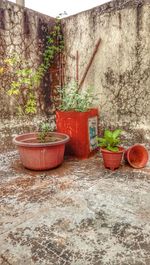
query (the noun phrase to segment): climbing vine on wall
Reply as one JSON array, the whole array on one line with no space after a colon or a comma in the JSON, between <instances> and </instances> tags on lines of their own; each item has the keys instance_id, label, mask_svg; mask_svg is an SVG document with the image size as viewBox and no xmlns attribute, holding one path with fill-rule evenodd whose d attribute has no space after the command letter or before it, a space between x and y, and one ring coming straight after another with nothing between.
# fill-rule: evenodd
<instances>
[{"instance_id":1,"label":"climbing vine on wall","mask_svg":"<svg viewBox=\"0 0 150 265\"><path fill-rule=\"evenodd\" d=\"M32 69L33 68L28 67L28 62L24 61L20 55L15 53L8 57L3 60L3 65L0 66L0 74L2 78L4 74L6 77L9 71L9 80L8 85L7 94L12 97L16 105L17 113L22 115L27 114L33 114L37 112L37 99L36 92L39 87L42 80L44 76L53 62L56 55L62 52L64 45L63 41L63 37L61 33L61 29L60 20L56 18L56 21L52 31L46 38L46 45L44 50L43 55L42 63L38 66L36 70Z\"/></svg>"}]
</instances>

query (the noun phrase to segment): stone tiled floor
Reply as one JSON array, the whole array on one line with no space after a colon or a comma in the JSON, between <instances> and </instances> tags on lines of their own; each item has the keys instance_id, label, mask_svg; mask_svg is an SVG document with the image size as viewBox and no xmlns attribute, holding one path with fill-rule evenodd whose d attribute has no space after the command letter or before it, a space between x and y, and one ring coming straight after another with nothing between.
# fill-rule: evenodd
<instances>
[{"instance_id":1,"label":"stone tiled floor","mask_svg":"<svg viewBox=\"0 0 150 265\"><path fill-rule=\"evenodd\" d=\"M143 169L139 170L133 169L128 166L122 165L119 170L111 171L104 169L101 158L97 155L87 160L80 160L69 158L64 161L63 165L56 169L44 172L34 172L23 168L16 152L9 152L0 155L0 260L0 264L7 265L111 265L141 265L143 264L150 265L150 165Z\"/></svg>"}]
</instances>

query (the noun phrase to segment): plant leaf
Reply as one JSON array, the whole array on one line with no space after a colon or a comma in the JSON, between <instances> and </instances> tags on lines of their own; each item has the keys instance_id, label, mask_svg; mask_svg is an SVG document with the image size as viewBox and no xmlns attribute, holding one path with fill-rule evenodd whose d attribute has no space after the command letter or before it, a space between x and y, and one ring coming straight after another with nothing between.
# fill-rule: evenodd
<instances>
[{"instance_id":1,"label":"plant leaf","mask_svg":"<svg viewBox=\"0 0 150 265\"><path fill-rule=\"evenodd\" d=\"M98 146L102 147L106 147L107 146L107 142L105 138L101 138L97 137L96 139L98 143Z\"/></svg>"},{"instance_id":2,"label":"plant leaf","mask_svg":"<svg viewBox=\"0 0 150 265\"><path fill-rule=\"evenodd\" d=\"M113 138L113 132L109 131L110 130L105 130L104 135L104 137L109 144L112 145L114 141Z\"/></svg>"},{"instance_id":3,"label":"plant leaf","mask_svg":"<svg viewBox=\"0 0 150 265\"><path fill-rule=\"evenodd\" d=\"M108 130L105 130L104 134L104 138L108 139L112 138L112 132Z\"/></svg>"},{"instance_id":4,"label":"plant leaf","mask_svg":"<svg viewBox=\"0 0 150 265\"><path fill-rule=\"evenodd\" d=\"M115 131L111 131L107 129L104 132L104 136L103 138L97 137L98 146L103 147L108 150L111 151L116 152L120 149L118 147L120 143L120 139L119 137L122 131L123 130L117 129Z\"/></svg>"},{"instance_id":5,"label":"plant leaf","mask_svg":"<svg viewBox=\"0 0 150 265\"><path fill-rule=\"evenodd\" d=\"M119 137L122 131L121 129L116 129L116 130L112 132L113 139L115 139Z\"/></svg>"},{"instance_id":6,"label":"plant leaf","mask_svg":"<svg viewBox=\"0 0 150 265\"><path fill-rule=\"evenodd\" d=\"M118 152L119 150L119 148L117 147L108 146L107 148L109 151Z\"/></svg>"}]
</instances>

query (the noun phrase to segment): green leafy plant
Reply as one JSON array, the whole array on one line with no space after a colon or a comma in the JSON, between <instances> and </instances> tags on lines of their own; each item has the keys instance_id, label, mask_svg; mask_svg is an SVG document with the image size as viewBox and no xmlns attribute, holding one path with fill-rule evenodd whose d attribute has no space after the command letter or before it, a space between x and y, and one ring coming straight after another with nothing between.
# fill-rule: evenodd
<instances>
[{"instance_id":1,"label":"green leafy plant","mask_svg":"<svg viewBox=\"0 0 150 265\"><path fill-rule=\"evenodd\" d=\"M12 74L11 78L12 80L7 91L7 94L13 98L15 102L18 114L31 114L36 113L36 104L35 87L37 87L39 83L39 81L35 74L33 70L28 68L24 68L18 69L18 67L20 60L18 56L14 57L5 60L6 63L9 64L10 70Z\"/></svg>"},{"instance_id":2,"label":"green leafy plant","mask_svg":"<svg viewBox=\"0 0 150 265\"><path fill-rule=\"evenodd\" d=\"M45 122L44 122L42 123L41 123L39 127L38 138L39 142L45 142L47 137L48 137L50 131L51 133L52 129L49 123Z\"/></svg>"},{"instance_id":3,"label":"green leafy plant","mask_svg":"<svg viewBox=\"0 0 150 265\"><path fill-rule=\"evenodd\" d=\"M62 88L58 88L59 96L60 103L58 109L64 111L69 111L74 110L80 112L84 112L91 108L94 97L92 89L90 88L85 91L81 93L78 88L78 84L75 82L68 84Z\"/></svg>"},{"instance_id":4,"label":"green leafy plant","mask_svg":"<svg viewBox=\"0 0 150 265\"><path fill-rule=\"evenodd\" d=\"M97 137L98 145L99 146L106 149L110 151L116 152L119 151L118 145L119 147L121 140L120 141L120 136L122 132L122 130L121 129L117 129L113 131L107 130L104 131L104 136L103 138Z\"/></svg>"},{"instance_id":5,"label":"green leafy plant","mask_svg":"<svg viewBox=\"0 0 150 265\"><path fill-rule=\"evenodd\" d=\"M63 51L64 45L63 38L61 32L61 28L60 21L57 17L54 27L49 36L47 36L47 40L45 49L43 53L43 62L34 70L29 67L27 62L22 59L22 57L15 54L4 59L3 65L0 68L0 74L2 78L6 79L7 75L7 72L9 72L9 80L8 85L7 94L12 97L15 103L18 114L32 114L36 113L37 109L37 102L36 91L39 87L42 80L45 74L53 62L55 55ZM7 90L4 87L3 90Z\"/></svg>"},{"instance_id":6,"label":"green leafy plant","mask_svg":"<svg viewBox=\"0 0 150 265\"><path fill-rule=\"evenodd\" d=\"M53 129L51 125L47 122L43 122L39 125L39 129L37 134L37 138L40 143L53 142L59 141L61 139L49 133L54 131L53 130Z\"/></svg>"}]
</instances>

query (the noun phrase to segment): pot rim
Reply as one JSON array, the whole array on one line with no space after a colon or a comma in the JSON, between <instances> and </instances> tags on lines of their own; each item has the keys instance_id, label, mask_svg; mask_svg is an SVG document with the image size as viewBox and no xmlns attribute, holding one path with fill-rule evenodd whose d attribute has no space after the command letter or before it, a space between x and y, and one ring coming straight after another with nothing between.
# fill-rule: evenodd
<instances>
[{"instance_id":1,"label":"pot rim","mask_svg":"<svg viewBox=\"0 0 150 265\"><path fill-rule=\"evenodd\" d=\"M73 110L74 109L70 110L61 110L57 109L56 112L56 113L60 113L58 112L63 113L81 113L79 114L85 113L89 113L89 112L94 110L98 110L98 108L94 107L92 108L90 108L85 111L81 111Z\"/></svg>"},{"instance_id":2,"label":"pot rim","mask_svg":"<svg viewBox=\"0 0 150 265\"><path fill-rule=\"evenodd\" d=\"M115 152L108 150L104 148L100 148L101 151L106 153L115 154L124 153L125 152L125 148L124 147L118 146L119 150L120 151Z\"/></svg>"},{"instance_id":3,"label":"pot rim","mask_svg":"<svg viewBox=\"0 0 150 265\"><path fill-rule=\"evenodd\" d=\"M51 135L56 135L54 136L60 137L60 140L55 142L45 142L39 143L41 142L37 143L27 142L25 141L31 139L36 139L36 137L38 133L36 132L31 132L29 133L21 134L14 137L13 139L13 143L18 146L31 147L40 147L55 146L67 143L70 139L70 138L67 134L56 132L50 132ZM18 138L24 138L22 137L28 137L22 140ZM32 138L30 138L27 136L32 136Z\"/></svg>"},{"instance_id":4,"label":"pot rim","mask_svg":"<svg viewBox=\"0 0 150 265\"><path fill-rule=\"evenodd\" d=\"M147 148L142 144L137 143L131 146L126 150L125 155L127 161L132 167L137 169L145 167L149 159L149 154ZM130 153L135 149L133 148L141 148L145 151L143 157L144 155L143 160L144 161L139 162L135 164L135 163L131 161L130 157Z\"/></svg>"}]
</instances>

